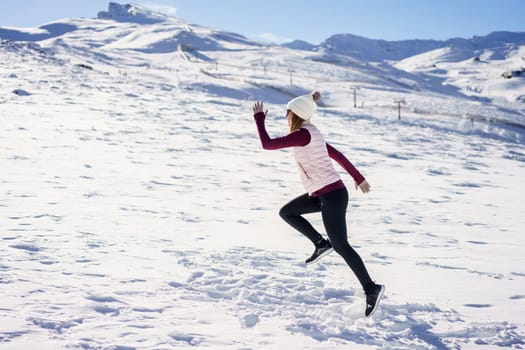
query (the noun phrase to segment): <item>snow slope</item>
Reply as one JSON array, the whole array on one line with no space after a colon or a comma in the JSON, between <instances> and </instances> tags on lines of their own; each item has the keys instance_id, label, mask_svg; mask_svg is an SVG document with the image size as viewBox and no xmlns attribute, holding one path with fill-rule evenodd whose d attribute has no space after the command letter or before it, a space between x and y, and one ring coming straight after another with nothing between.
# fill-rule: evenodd
<instances>
[{"instance_id":1,"label":"snow slope","mask_svg":"<svg viewBox=\"0 0 525 350\"><path fill-rule=\"evenodd\" d=\"M335 55L251 43L234 34L188 24L178 19L149 23L98 18L57 21L76 30L32 42L0 41L0 166L2 170L0 208L0 281L4 287L0 301L0 349L191 349L483 349L524 348L525 260L522 253L525 210L522 204L522 179L525 175L524 131L518 102L494 103L439 84L441 77L426 81L413 64L414 72ZM373 186L368 196L352 191L347 218L351 242L365 260L374 278L387 285L386 299L373 319L363 319L364 301L359 285L342 260L333 253L311 268L303 265L312 248L309 242L284 224L276 214L281 206L302 191L290 151L265 152L260 148L251 114L253 100L264 100L269 109L268 130L275 136L285 133L284 104L290 97L316 88L325 94L314 120L332 144L349 156ZM178 50L164 50L161 43L173 43L180 33L196 33ZM400 121L393 100L405 97ZM353 108L353 87L357 92L358 108ZM322 229L319 216L309 216ZM342 173L344 181L351 187L351 178Z\"/></svg>"},{"instance_id":2,"label":"snow slope","mask_svg":"<svg viewBox=\"0 0 525 350\"><path fill-rule=\"evenodd\" d=\"M432 79L439 78L443 80L443 84L461 87L461 91L466 95L481 98L487 98L503 104L517 102L517 105L522 104L525 98L525 79L521 77L513 77L509 79L505 79L501 76L506 72L514 70L521 70L525 65L525 46L512 46L504 58L492 59L496 52L492 48L481 51L474 57L470 51L459 51L453 48L439 49L405 59L396 64L396 67L408 71L426 75Z\"/></svg>"}]
</instances>

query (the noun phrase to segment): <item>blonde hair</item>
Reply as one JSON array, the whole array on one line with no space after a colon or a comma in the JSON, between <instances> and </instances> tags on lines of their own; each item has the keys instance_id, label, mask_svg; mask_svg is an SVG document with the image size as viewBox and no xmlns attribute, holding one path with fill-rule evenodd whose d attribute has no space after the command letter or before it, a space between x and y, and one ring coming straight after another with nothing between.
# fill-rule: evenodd
<instances>
[{"instance_id":1,"label":"blonde hair","mask_svg":"<svg viewBox=\"0 0 525 350\"><path fill-rule=\"evenodd\" d=\"M292 119L290 123L290 132L293 132L301 128L302 124L303 124L304 120L298 116L292 111L291 112L293 115Z\"/></svg>"}]
</instances>

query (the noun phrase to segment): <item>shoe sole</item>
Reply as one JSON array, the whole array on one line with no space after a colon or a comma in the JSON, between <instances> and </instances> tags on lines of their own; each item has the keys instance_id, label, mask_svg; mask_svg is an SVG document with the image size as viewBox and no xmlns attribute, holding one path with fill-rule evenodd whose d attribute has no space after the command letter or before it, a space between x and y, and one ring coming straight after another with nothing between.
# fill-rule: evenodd
<instances>
[{"instance_id":1,"label":"shoe sole","mask_svg":"<svg viewBox=\"0 0 525 350\"><path fill-rule=\"evenodd\" d=\"M316 259L306 263L306 265L312 265L319 261L320 259L333 252L333 248L329 248L331 249L327 250L318 256Z\"/></svg>"},{"instance_id":2,"label":"shoe sole","mask_svg":"<svg viewBox=\"0 0 525 350\"><path fill-rule=\"evenodd\" d=\"M385 288L385 286L383 285L381 285L381 289L376 300L375 306L374 307L369 315L365 317L367 317L370 318L376 311L384 294Z\"/></svg>"}]
</instances>

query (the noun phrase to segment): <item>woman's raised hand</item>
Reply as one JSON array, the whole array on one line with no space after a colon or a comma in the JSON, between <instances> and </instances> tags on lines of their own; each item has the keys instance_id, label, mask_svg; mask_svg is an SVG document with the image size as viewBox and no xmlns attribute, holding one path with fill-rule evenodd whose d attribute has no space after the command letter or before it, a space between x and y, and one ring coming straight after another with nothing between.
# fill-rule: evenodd
<instances>
[{"instance_id":1,"label":"woman's raised hand","mask_svg":"<svg viewBox=\"0 0 525 350\"><path fill-rule=\"evenodd\" d=\"M253 113L256 114L262 112L266 115L268 111L269 110L264 111L264 109L263 102L258 101L254 104L253 109Z\"/></svg>"}]
</instances>

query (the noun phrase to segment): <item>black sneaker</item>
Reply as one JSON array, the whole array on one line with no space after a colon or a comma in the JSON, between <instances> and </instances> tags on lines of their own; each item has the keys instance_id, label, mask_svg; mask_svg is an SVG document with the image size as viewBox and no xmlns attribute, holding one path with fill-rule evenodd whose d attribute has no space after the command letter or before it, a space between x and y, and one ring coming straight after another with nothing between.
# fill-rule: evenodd
<instances>
[{"instance_id":1,"label":"black sneaker","mask_svg":"<svg viewBox=\"0 0 525 350\"><path fill-rule=\"evenodd\" d=\"M323 240L323 243L317 246L316 247L314 252L311 257L310 257L305 261L307 265L312 264L316 262L333 251L332 247L329 241L327 240Z\"/></svg>"},{"instance_id":2,"label":"black sneaker","mask_svg":"<svg viewBox=\"0 0 525 350\"><path fill-rule=\"evenodd\" d=\"M381 299L383 296L385 289L384 285L382 285L376 284L375 287L372 292L366 294L366 301L367 303L365 313L366 317L370 317L374 314L378 307Z\"/></svg>"}]
</instances>

